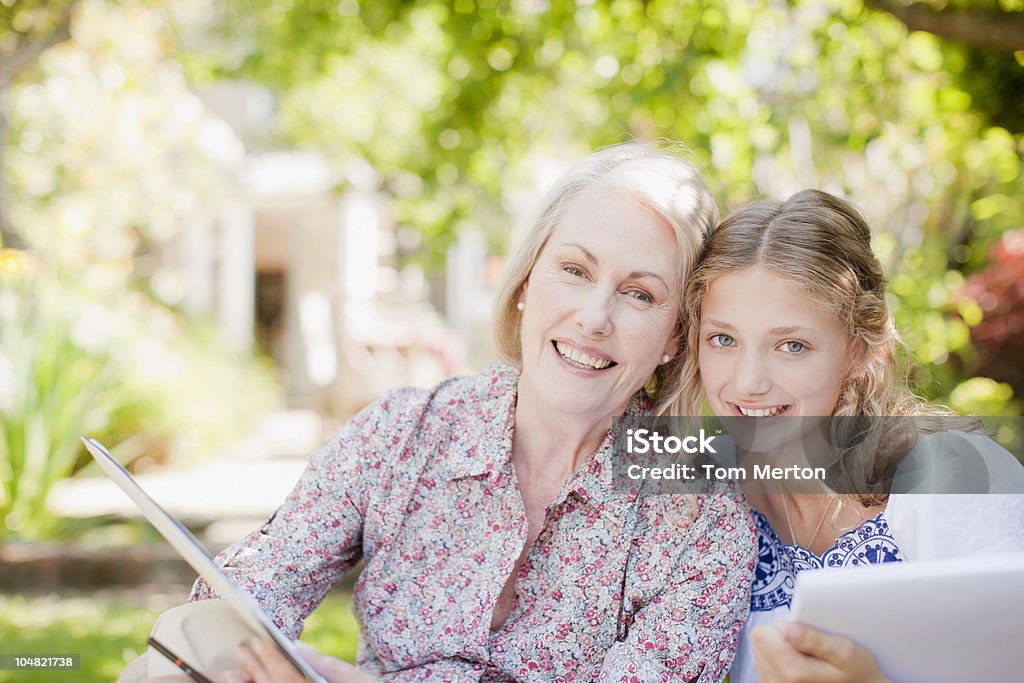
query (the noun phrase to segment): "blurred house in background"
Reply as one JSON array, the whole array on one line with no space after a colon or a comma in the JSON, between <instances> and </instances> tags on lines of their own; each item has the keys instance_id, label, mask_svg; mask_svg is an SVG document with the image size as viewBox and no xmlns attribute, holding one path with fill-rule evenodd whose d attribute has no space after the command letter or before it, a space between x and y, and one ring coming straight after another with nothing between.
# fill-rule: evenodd
<instances>
[{"instance_id":1,"label":"blurred house in background","mask_svg":"<svg viewBox=\"0 0 1024 683\"><path fill-rule=\"evenodd\" d=\"M294 150L248 151L239 169L237 196L215 215L198 215L163 249L164 267L175 271L182 288L181 305L189 314L211 318L230 345L242 351L255 345L272 359L279 370L289 406L316 409L344 418L395 385L430 385L451 374L468 370L467 351L477 366L489 359L488 321L492 289L483 284L486 271L493 286L495 266L487 261L485 243L470 230L451 248L445 274L430 281L410 258L420 241L400 229L391 215L389 196L378 191L378 175L364 160L333 160L318 152ZM206 106L230 125L249 150L257 149L269 129L274 103L267 91L246 83L223 83L200 95Z\"/></svg>"}]
</instances>

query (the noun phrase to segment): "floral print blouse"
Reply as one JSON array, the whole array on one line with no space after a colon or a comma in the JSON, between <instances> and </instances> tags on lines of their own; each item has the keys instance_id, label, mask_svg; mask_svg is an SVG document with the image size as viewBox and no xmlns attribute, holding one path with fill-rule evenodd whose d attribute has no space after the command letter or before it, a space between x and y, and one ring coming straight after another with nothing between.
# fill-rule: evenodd
<instances>
[{"instance_id":1,"label":"floral print blouse","mask_svg":"<svg viewBox=\"0 0 1024 683\"><path fill-rule=\"evenodd\" d=\"M728 670L748 608L756 544L752 522L735 494L639 495L612 487L613 446L610 434L594 457L571 477L548 508L542 530L515 579L515 603L503 626L489 629L494 606L527 540L527 518L510 458L518 371L497 365L477 376L451 379L432 389L403 388L391 391L357 415L317 453L284 504L266 524L220 554L217 559L231 578L254 597L286 635L294 638L330 588L361 559L366 563L354 590L354 607L361 629L357 665L385 681L721 681ZM192 599L215 597L201 579L193 589ZM628 412L637 415L648 406L638 394Z\"/></svg>"}]
</instances>

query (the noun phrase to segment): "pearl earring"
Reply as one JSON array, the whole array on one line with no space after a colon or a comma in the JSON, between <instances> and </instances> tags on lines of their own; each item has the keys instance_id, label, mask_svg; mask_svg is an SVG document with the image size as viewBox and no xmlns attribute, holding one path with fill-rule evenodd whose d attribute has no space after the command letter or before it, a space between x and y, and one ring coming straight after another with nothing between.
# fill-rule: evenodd
<instances>
[{"instance_id":1,"label":"pearl earring","mask_svg":"<svg viewBox=\"0 0 1024 683\"><path fill-rule=\"evenodd\" d=\"M663 365L667 363L671 360L671 356L667 353L662 355L660 359L660 363Z\"/></svg>"},{"instance_id":2,"label":"pearl earring","mask_svg":"<svg viewBox=\"0 0 1024 683\"><path fill-rule=\"evenodd\" d=\"M524 311L525 307L525 303L521 301L518 301L516 305L517 310L521 312Z\"/></svg>"}]
</instances>

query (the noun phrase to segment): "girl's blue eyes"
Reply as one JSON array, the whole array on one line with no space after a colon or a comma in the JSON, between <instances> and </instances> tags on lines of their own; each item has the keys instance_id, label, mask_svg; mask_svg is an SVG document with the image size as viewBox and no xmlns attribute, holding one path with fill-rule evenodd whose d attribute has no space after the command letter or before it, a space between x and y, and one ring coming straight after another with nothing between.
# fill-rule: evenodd
<instances>
[{"instance_id":1,"label":"girl's blue eyes","mask_svg":"<svg viewBox=\"0 0 1024 683\"><path fill-rule=\"evenodd\" d=\"M728 335L719 333L710 336L709 341L713 347L722 348L730 348L736 345L735 339ZM807 348L804 343L797 341L785 341L778 348L790 354L799 354Z\"/></svg>"}]
</instances>

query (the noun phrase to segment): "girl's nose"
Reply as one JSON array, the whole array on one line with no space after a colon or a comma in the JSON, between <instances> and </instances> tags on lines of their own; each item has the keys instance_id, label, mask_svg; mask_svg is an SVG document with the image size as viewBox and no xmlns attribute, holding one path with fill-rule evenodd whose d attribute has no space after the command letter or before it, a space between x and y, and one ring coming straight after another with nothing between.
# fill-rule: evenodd
<instances>
[{"instance_id":1,"label":"girl's nose","mask_svg":"<svg viewBox=\"0 0 1024 683\"><path fill-rule=\"evenodd\" d=\"M766 363L755 350L754 352L740 352L733 379L735 390L742 396L755 396L767 393L771 387L770 374Z\"/></svg>"}]
</instances>

